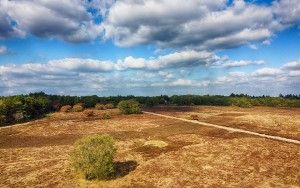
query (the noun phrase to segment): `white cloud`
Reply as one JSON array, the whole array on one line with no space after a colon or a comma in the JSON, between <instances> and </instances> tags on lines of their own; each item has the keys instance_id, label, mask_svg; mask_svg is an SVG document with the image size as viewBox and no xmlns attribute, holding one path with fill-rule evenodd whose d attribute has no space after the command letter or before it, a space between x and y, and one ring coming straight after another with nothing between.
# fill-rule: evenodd
<instances>
[{"instance_id":1,"label":"white cloud","mask_svg":"<svg viewBox=\"0 0 300 188\"><path fill-rule=\"evenodd\" d=\"M85 1L61 0L42 1L38 0L24 0L18 1L2 0L0 3L0 26L3 26L0 30L0 37L4 38L23 35L26 33L30 33L40 37L59 38L72 42L78 42L94 40L99 35L102 30L101 25L94 24L92 15L87 12L87 6Z\"/></svg>"},{"instance_id":2,"label":"white cloud","mask_svg":"<svg viewBox=\"0 0 300 188\"><path fill-rule=\"evenodd\" d=\"M0 46L0 55L3 55L8 53L8 50L6 46Z\"/></svg>"},{"instance_id":3,"label":"white cloud","mask_svg":"<svg viewBox=\"0 0 300 188\"><path fill-rule=\"evenodd\" d=\"M300 70L295 70L297 71L291 71L289 72L289 76L294 77L300 77Z\"/></svg>"},{"instance_id":4,"label":"white cloud","mask_svg":"<svg viewBox=\"0 0 300 188\"><path fill-rule=\"evenodd\" d=\"M170 84L173 86L191 86L192 85L192 81L191 80L183 79L179 79L177 80L176 80Z\"/></svg>"},{"instance_id":5,"label":"white cloud","mask_svg":"<svg viewBox=\"0 0 300 188\"><path fill-rule=\"evenodd\" d=\"M284 67L281 68L285 69L290 70L300 70L300 60L296 61L293 61L288 63L282 66Z\"/></svg>"},{"instance_id":6,"label":"white cloud","mask_svg":"<svg viewBox=\"0 0 300 188\"><path fill-rule=\"evenodd\" d=\"M184 2L177 0L164 0L160 1L152 0L121 0L113 4L109 10L103 25L105 30L105 38L113 39L118 46L132 46L140 44L155 44L161 47L187 47L197 49L219 49L230 48L257 41L265 43L270 40L274 32L281 30L288 26L299 22L299 12L300 6L297 0L275 2L271 5L265 6L252 3L246 3L242 0L235 0L232 5L228 5L226 0L201 1L197 0L189 0Z\"/></svg>"},{"instance_id":7,"label":"white cloud","mask_svg":"<svg viewBox=\"0 0 300 188\"><path fill-rule=\"evenodd\" d=\"M264 67L266 68L262 68L255 71L252 75L255 76L267 77L270 76L277 76L281 74L282 74L282 70L277 68L272 68Z\"/></svg>"},{"instance_id":8,"label":"white cloud","mask_svg":"<svg viewBox=\"0 0 300 188\"><path fill-rule=\"evenodd\" d=\"M243 0L234 0L232 4L225 0L212 0L208 1L194 0L187 0L183 2L179 0L106 0L80 1L66 0L62 1L58 0L47 1L43 0L2 0L0 3L0 38L17 37L21 37L29 33L40 37L57 38L72 42L81 42L94 40L99 37L107 39L112 39L118 46L132 46L142 44L154 44L163 48L190 48L200 50L211 50L229 48L251 43L256 41L265 43L270 40L274 33L292 25L300 22L300 5L298 0L287 0L275 1L270 5L260 5L253 2L246 2ZM97 21L101 20L103 23L96 23ZM88 11L92 9L97 11Z\"/></svg>"},{"instance_id":9,"label":"white cloud","mask_svg":"<svg viewBox=\"0 0 300 188\"><path fill-rule=\"evenodd\" d=\"M238 67L250 65L260 65L265 64L265 62L261 60L257 61L249 61L245 60L241 60L239 61L229 61L228 63L224 63L222 66L227 68Z\"/></svg>"},{"instance_id":10,"label":"white cloud","mask_svg":"<svg viewBox=\"0 0 300 188\"><path fill-rule=\"evenodd\" d=\"M279 21L283 24L290 24L299 23L300 21L300 7L299 0L281 0L279 1L275 1L272 8L273 8L274 13L277 15Z\"/></svg>"},{"instance_id":11,"label":"white cloud","mask_svg":"<svg viewBox=\"0 0 300 188\"><path fill-rule=\"evenodd\" d=\"M119 60L117 63L117 69L121 70L130 68L133 69L143 69L156 70L161 69L172 68L189 67L203 65L209 65L214 62L218 60L218 57L212 53L211 52L201 51L186 50L186 51L177 52L173 53L167 55L159 56L156 58L144 59L146 58L135 58L130 56L126 58L123 60Z\"/></svg>"}]
</instances>

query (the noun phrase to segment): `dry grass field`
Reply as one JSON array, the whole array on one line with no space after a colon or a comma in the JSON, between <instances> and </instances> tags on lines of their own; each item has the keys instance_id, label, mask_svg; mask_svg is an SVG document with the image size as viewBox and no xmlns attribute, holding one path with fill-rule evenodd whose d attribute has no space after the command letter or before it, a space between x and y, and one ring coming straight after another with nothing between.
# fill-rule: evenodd
<instances>
[{"instance_id":1,"label":"dry grass field","mask_svg":"<svg viewBox=\"0 0 300 188\"><path fill-rule=\"evenodd\" d=\"M203 126L178 120L168 119L146 114L136 115L120 115L117 109L98 111L95 117L85 117L83 113L54 113L45 118L15 126L0 129L0 187L181 187L300 187L300 145L292 144ZM279 135L300 140L300 109L280 109L260 107L245 109L233 107L200 107L165 107L146 109L159 113L166 114L178 117L189 118L191 114L196 114L201 121L275 135ZM77 176L69 166L69 154L75 140L85 135L107 133L115 138L118 149L116 159L117 170L113 179L106 181L86 181ZM113 118L104 120L100 118L102 113L109 113Z\"/></svg>"}]
</instances>

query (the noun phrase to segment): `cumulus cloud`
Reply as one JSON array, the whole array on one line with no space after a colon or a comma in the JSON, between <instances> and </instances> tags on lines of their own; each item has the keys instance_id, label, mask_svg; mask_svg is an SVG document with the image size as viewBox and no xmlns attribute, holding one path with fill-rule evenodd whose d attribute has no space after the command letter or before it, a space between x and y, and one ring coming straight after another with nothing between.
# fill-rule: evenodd
<instances>
[{"instance_id":1,"label":"cumulus cloud","mask_svg":"<svg viewBox=\"0 0 300 188\"><path fill-rule=\"evenodd\" d=\"M190 67L202 65L206 65L207 66L212 63L216 62L216 61L220 58L211 52L201 51L188 50L186 51L177 52L166 55L160 56L156 58L145 59L143 58L134 58L130 56L128 57L123 60L119 60L117 63L117 68L122 70L123 69L129 69L127 68L136 69L144 69L153 70L171 68Z\"/></svg>"},{"instance_id":2,"label":"cumulus cloud","mask_svg":"<svg viewBox=\"0 0 300 188\"><path fill-rule=\"evenodd\" d=\"M298 0L284 1L277 1L268 6L258 5L254 3L247 3L242 0L235 0L230 6L226 0L201 1L197 0L189 0L184 2L177 0L164 0L160 1L152 0L143 0L139 1L131 0L121 0L113 4L109 10L103 25L105 29L105 37L114 40L117 45L122 46L132 46L140 44L155 44L161 47L169 47L174 48L187 47L197 49L208 49L212 50L219 49L230 48L257 41L265 42L269 40L273 33L288 26L299 22L299 12L300 6Z\"/></svg>"},{"instance_id":3,"label":"cumulus cloud","mask_svg":"<svg viewBox=\"0 0 300 188\"><path fill-rule=\"evenodd\" d=\"M232 4L225 0L213 0L209 1L193 0L187 0L183 2L179 0L91 0L84 0L80 1L66 0L62 1L56 0L49 1L31 0L2 0L0 3L0 38L21 37L29 33L40 37L59 38L71 42L79 42L95 40L97 38L111 39L119 46L132 46L142 44L154 44L164 48L191 48L199 50L210 50L230 48L258 41L263 42L269 41L274 33L294 24L300 23L300 6L298 0L287 0L275 1L270 5L262 5L242 0L234 0Z\"/></svg>"},{"instance_id":4,"label":"cumulus cloud","mask_svg":"<svg viewBox=\"0 0 300 188\"><path fill-rule=\"evenodd\" d=\"M277 15L279 22L281 22L283 24L290 24L299 23L300 21L300 8L299 1L297 0L281 0L279 1L275 1L272 8L275 14L276 15Z\"/></svg>"},{"instance_id":5,"label":"cumulus cloud","mask_svg":"<svg viewBox=\"0 0 300 188\"><path fill-rule=\"evenodd\" d=\"M30 33L39 37L60 38L67 41L74 42L79 42L93 40L98 36L101 31L101 25L94 24L92 15L87 11L87 7L85 1L78 1L66 0L62 1L58 0L47 1L33 0L22 0L18 1L14 0L4 0L0 2L0 38L6 38L16 36L25 35L25 33Z\"/></svg>"}]
</instances>

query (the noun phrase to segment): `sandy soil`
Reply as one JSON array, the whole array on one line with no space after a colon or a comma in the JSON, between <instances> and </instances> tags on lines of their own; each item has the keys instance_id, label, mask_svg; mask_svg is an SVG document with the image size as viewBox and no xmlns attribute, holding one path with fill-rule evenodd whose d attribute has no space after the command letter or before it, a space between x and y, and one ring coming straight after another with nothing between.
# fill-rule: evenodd
<instances>
[{"instance_id":1,"label":"sandy soil","mask_svg":"<svg viewBox=\"0 0 300 188\"><path fill-rule=\"evenodd\" d=\"M112 114L112 119L104 120L100 118L102 111L96 117L86 118L80 113L54 113L43 119L15 126L0 129L0 187L300 187L300 146L242 134L201 126L194 124L170 119L158 118L154 116L145 114L139 115L120 115L117 110L109 110L105 112ZM72 145L75 140L85 135L106 133L115 137L118 150L116 158L117 172L116 178L108 181L86 181L78 177L69 166L69 154L72 149ZM242 111L233 109L229 112L222 107L197 107L193 109L169 109L164 112L186 117L190 113L211 112L207 115L223 111L223 114L230 113L240 113ZM299 122L299 112L293 110L287 115L283 115L288 109L267 109L255 108L251 113L249 108L241 113L255 114L263 116L265 111L267 117L278 116L289 116L293 122ZM299 135L299 125L294 134L290 133L291 129L283 123L284 132L292 136ZM153 109L157 111L162 109Z\"/></svg>"}]
</instances>

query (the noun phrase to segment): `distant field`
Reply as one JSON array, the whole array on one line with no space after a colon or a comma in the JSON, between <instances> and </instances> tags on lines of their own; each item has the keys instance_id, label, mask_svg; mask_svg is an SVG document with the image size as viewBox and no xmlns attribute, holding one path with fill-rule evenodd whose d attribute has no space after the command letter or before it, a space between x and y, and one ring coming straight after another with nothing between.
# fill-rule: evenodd
<instances>
[{"instance_id":1,"label":"distant field","mask_svg":"<svg viewBox=\"0 0 300 188\"><path fill-rule=\"evenodd\" d=\"M54 113L43 119L10 127L0 128L0 187L89 187L181 187L185 186L196 187L202 186L219 187L294 187L300 186L300 145L286 143L203 126L177 120L161 118L149 114L135 115L120 115L117 109L96 112L100 115L93 117L86 117L81 113ZM198 106L194 107L163 107L147 109L146 110L188 119L192 114L196 114L200 121L232 127L242 128L248 130L291 138L300 140L300 109L291 109L263 107L246 108ZM116 139L118 148L116 161L119 166L118 178L107 181L86 181L78 178L70 168L68 160L70 151L75 140L83 136L98 133L108 133ZM101 113L110 113L113 119L105 120L99 118Z\"/></svg>"}]
</instances>

